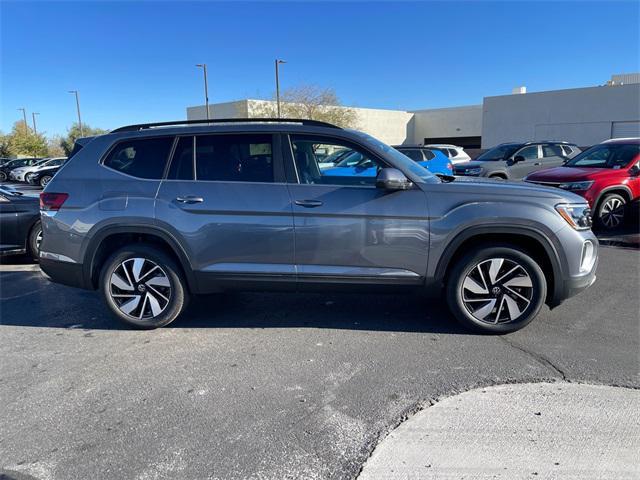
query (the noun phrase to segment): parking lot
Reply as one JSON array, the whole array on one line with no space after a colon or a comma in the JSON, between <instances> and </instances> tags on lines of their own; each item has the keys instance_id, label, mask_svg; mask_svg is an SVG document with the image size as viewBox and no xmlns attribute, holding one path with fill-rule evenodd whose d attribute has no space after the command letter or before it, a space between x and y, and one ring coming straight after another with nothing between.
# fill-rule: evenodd
<instances>
[{"instance_id":1,"label":"parking lot","mask_svg":"<svg viewBox=\"0 0 640 480\"><path fill-rule=\"evenodd\" d=\"M134 478L355 478L377 443L406 418L434 402L479 386L548 381L639 387L638 353L640 349L638 249L613 237L602 249L597 282L592 288L550 312L547 308L524 330L505 336L470 335L455 324L443 303L410 296L376 295L239 293L197 298L184 316L169 327L152 331L135 331L114 320L97 294L50 283L34 264L22 257L4 258L0 267L2 312L0 354L0 449L1 469L39 479Z\"/></svg>"}]
</instances>

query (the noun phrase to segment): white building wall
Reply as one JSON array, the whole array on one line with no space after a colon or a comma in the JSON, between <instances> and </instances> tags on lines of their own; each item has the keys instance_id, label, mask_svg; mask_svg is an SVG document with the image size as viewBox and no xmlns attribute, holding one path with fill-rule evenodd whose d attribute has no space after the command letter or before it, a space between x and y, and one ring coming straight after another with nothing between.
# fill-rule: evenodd
<instances>
[{"instance_id":1,"label":"white building wall","mask_svg":"<svg viewBox=\"0 0 640 480\"><path fill-rule=\"evenodd\" d=\"M230 102L210 104L209 107L210 118L214 119L235 118L245 118L249 115L247 113L248 109L248 100L239 100ZM204 105L198 105L200 106L187 107L187 120L199 120L206 119L206 110Z\"/></svg>"},{"instance_id":2,"label":"white building wall","mask_svg":"<svg viewBox=\"0 0 640 480\"><path fill-rule=\"evenodd\" d=\"M467 106L447 108L418 110L411 113L415 113L413 138L410 143L422 143L425 138L452 137L469 137L480 136L482 131L482 105Z\"/></svg>"},{"instance_id":3,"label":"white building wall","mask_svg":"<svg viewBox=\"0 0 640 480\"><path fill-rule=\"evenodd\" d=\"M595 144L611 138L613 122L628 122L640 120L640 84L606 86L489 97L485 97L483 105L482 134L482 148L489 148L500 143L512 141L555 140L565 140L583 146Z\"/></svg>"}]
</instances>

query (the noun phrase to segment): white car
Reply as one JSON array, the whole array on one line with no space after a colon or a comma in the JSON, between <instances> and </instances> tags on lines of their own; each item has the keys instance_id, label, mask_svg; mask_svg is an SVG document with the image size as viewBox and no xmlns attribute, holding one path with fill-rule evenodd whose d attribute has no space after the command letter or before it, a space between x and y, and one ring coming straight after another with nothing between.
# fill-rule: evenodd
<instances>
[{"instance_id":1,"label":"white car","mask_svg":"<svg viewBox=\"0 0 640 480\"><path fill-rule=\"evenodd\" d=\"M464 151L463 147L447 144L430 144L424 146L426 147L437 148L447 155L453 164L457 164L467 162L471 160L470 156Z\"/></svg>"},{"instance_id":2,"label":"white car","mask_svg":"<svg viewBox=\"0 0 640 480\"><path fill-rule=\"evenodd\" d=\"M40 161L30 166L21 167L11 170L9 174L9 178L15 181L24 182L26 181L26 177L29 173L36 172L41 169L49 167L62 165L62 164L66 159L66 157L58 157L54 158L47 158Z\"/></svg>"}]
</instances>

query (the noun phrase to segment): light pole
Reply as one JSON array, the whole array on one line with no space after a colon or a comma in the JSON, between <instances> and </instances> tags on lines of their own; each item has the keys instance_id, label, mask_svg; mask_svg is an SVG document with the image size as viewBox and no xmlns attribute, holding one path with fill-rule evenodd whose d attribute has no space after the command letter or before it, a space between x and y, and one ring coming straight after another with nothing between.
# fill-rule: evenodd
<instances>
[{"instance_id":1,"label":"light pole","mask_svg":"<svg viewBox=\"0 0 640 480\"><path fill-rule=\"evenodd\" d=\"M18 111L22 111L23 115L23 120L24 122L25 134L28 130L28 128L26 114L26 109L23 107L17 109Z\"/></svg>"},{"instance_id":2,"label":"light pole","mask_svg":"<svg viewBox=\"0 0 640 480\"><path fill-rule=\"evenodd\" d=\"M206 114L206 119L208 120L210 119L209 112L209 108L208 87L207 68L207 64L197 64L196 67L201 68L203 69L204 81L205 100Z\"/></svg>"},{"instance_id":3,"label":"light pole","mask_svg":"<svg viewBox=\"0 0 640 480\"><path fill-rule=\"evenodd\" d=\"M84 136L83 125L82 125L80 109L79 100L79 94L77 90L72 90L67 92L75 95L77 109L78 121L81 136Z\"/></svg>"},{"instance_id":4,"label":"light pole","mask_svg":"<svg viewBox=\"0 0 640 480\"><path fill-rule=\"evenodd\" d=\"M33 124L34 133L37 134L36 117L36 115L39 115L39 112L32 112L32 116Z\"/></svg>"},{"instance_id":5,"label":"light pole","mask_svg":"<svg viewBox=\"0 0 640 480\"><path fill-rule=\"evenodd\" d=\"M280 97L279 73L279 65L282 64L286 63L286 61L277 59L275 61L275 73L276 91L277 113L277 118L281 118Z\"/></svg>"}]
</instances>

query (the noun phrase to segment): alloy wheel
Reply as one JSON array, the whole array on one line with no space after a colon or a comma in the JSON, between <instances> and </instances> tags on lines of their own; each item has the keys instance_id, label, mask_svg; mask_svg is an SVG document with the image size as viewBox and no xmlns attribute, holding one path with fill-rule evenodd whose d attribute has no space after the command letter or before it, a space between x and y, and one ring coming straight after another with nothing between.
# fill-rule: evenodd
<instances>
[{"instance_id":1,"label":"alloy wheel","mask_svg":"<svg viewBox=\"0 0 640 480\"><path fill-rule=\"evenodd\" d=\"M625 205L623 201L618 198L614 197L607 200L602 206L600 212L600 221L605 227L610 229L618 227L622 222L624 218L624 211Z\"/></svg>"},{"instance_id":2,"label":"alloy wheel","mask_svg":"<svg viewBox=\"0 0 640 480\"><path fill-rule=\"evenodd\" d=\"M157 317L166 309L170 302L172 293L170 281L166 272L158 265L149 259L141 258L130 258L120 263L114 270L110 278L109 294L114 303L123 314L136 319L151 319Z\"/></svg>"},{"instance_id":3,"label":"alloy wheel","mask_svg":"<svg viewBox=\"0 0 640 480\"><path fill-rule=\"evenodd\" d=\"M52 178L51 176L44 176L40 181L40 183L43 188L49 183Z\"/></svg>"},{"instance_id":4,"label":"alloy wheel","mask_svg":"<svg viewBox=\"0 0 640 480\"><path fill-rule=\"evenodd\" d=\"M36 236L35 240L36 254L39 255L41 245L43 236L43 233L42 228L40 228Z\"/></svg>"},{"instance_id":5,"label":"alloy wheel","mask_svg":"<svg viewBox=\"0 0 640 480\"><path fill-rule=\"evenodd\" d=\"M463 304L470 314L479 321L490 324L500 324L514 322L522 315L532 302L534 294L534 287L531 277L525 268L514 260L503 258L492 258L483 261L476 265L466 276L461 286Z\"/></svg>"}]
</instances>

